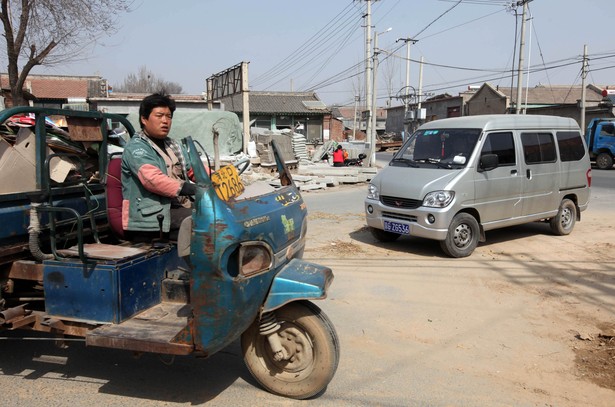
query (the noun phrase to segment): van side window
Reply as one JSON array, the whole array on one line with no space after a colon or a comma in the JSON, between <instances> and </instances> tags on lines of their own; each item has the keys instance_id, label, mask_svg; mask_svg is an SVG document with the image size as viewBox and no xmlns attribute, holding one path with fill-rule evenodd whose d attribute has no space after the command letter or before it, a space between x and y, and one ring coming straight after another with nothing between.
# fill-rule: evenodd
<instances>
[{"instance_id":1,"label":"van side window","mask_svg":"<svg viewBox=\"0 0 615 407\"><path fill-rule=\"evenodd\" d=\"M535 164L551 162L556 162L556 153L553 135L550 133L528 132L530 133L522 133L521 138L526 164Z\"/></svg>"},{"instance_id":2,"label":"van side window","mask_svg":"<svg viewBox=\"0 0 615 407\"><path fill-rule=\"evenodd\" d=\"M560 154L560 158L562 162L573 161L579 161L585 156L585 150L581 136L579 132L569 131L561 131L556 133L557 141Z\"/></svg>"},{"instance_id":3,"label":"van side window","mask_svg":"<svg viewBox=\"0 0 615 407\"><path fill-rule=\"evenodd\" d=\"M497 154L500 166L511 165L515 165L516 161L514 141L512 132L498 132L494 133L489 133L486 138L481 151L481 156L487 154Z\"/></svg>"}]
</instances>

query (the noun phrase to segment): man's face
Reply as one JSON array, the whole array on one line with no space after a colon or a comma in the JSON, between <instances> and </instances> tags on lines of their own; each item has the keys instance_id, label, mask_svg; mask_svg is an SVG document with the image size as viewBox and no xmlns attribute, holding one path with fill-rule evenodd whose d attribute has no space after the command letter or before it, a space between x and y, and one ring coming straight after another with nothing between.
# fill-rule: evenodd
<instances>
[{"instance_id":1,"label":"man's face","mask_svg":"<svg viewBox=\"0 0 615 407\"><path fill-rule=\"evenodd\" d=\"M162 139L168 136L172 122L172 113L168 107L157 107L153 109L148 118L141 117L141 121L143 124L143 129L151 138Z\"/></svg>"}]
</instances>

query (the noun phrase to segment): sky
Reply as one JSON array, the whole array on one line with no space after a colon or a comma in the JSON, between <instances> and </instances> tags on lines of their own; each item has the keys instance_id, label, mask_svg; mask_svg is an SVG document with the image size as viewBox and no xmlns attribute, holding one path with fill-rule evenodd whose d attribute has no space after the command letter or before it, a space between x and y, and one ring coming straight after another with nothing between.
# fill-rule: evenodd
<instances>
[{"instance_id":1,"label":"sky","mask_svg":"<svg viewBox=\"0 0 615 407\"><path fill-rule=\"evenodd\" d=\"M326 104L353 106L356 94L364 94L365 22L366 0L173 0L134 0L132 12L118 16L117 33L104 39L80 60L60 66L34 68L32 74L83 75L100 75L112 85L120 85L126 76L144 66L159 78L180 84L185 94L201 94L205 89L206 78L244 61L249 62L249 82L251 91L315 91ZM517 86L510 73L518 67L522 7L512 8L513 1L491 0L372 0L372 31L378 32L379 63L376 84L378 104L401 105L399 95L405 93L407 47L402 38L418 40L410 46L410 87L419 92L419 60L423 57L422 94L426 97L446 93L455 95L471 86L488 82L495 86ZM584 44L588 46L589 70L586 82L601 85L615 85L615 2L611 0L534 0L529 3L525 33L523 86L580 85Z\"/></svg>"}]
</instances>

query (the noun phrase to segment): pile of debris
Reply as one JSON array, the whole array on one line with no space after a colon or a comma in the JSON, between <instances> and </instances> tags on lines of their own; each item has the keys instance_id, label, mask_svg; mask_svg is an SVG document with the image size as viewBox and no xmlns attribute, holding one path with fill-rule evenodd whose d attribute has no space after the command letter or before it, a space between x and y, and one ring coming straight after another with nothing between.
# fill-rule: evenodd
<instances>
[{"instance_id":1,"label":"pile of debris","mask_svg":"<svg viewBox=\"0 0 615 407\"><path fill-rule=\"evenodd\" d=\"M252 127L251 136L256 148L251 154L252 168L242 175L244 182L249 184L255 181L267 181L273 186L279 186L271 142L275 142L285 163L292 171L293 179L300 190L305 191L324 189L344 184L365 183L372 179L377 172L376 168L364 167L333 167L323 156L334 148L338 143L330 140L315 150L310 157L308 150L306 137L302 134L297 133L290 129L273 131L268 129Z\"/></svg>"}]
</instances>

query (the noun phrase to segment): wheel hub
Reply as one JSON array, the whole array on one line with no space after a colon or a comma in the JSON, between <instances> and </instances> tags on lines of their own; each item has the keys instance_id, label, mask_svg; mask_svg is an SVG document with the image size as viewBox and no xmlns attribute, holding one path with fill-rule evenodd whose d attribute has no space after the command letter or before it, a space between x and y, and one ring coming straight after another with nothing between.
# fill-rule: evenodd
<instances>
[{"instance_id":1,"label":"wheel hub","mask_svg":"<svg viewBox=\"0 0 615 407\"><path fill-rule=\"evenodd\" d=\"M462 224L455 228L455 232L453 238L454 242L457 247L463 247L467 245L470 241L472 236L472 232L468 225Z\"/></svg>"},{"instance_id":2,"label":"wheel hub","mask_svg":"<svg viewBox=\"0 0 615 407\"><path fill-rule=\"evenodd\" d=\"M567 208L566 208L562 211L561 218L561 224L564 228L568 228L570 225L572 221L572 216L571 211Z\"/></svg>"},{"instance_id":3,"label":"wheel hub","mask_svg":"<svg viewBox=\"0 0 615 407\"><path fill-rule=\"evenodd\" d=\"M287 359L274 363L288 372L302 372L313 363L313 346L310 339L301 331L293 327L282 328L278 333L282 347L284 347L288 355Z\"/></svg>"}]
</instances>

